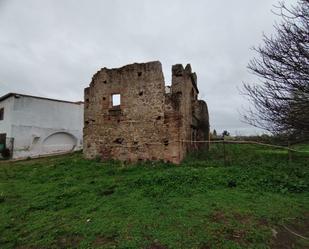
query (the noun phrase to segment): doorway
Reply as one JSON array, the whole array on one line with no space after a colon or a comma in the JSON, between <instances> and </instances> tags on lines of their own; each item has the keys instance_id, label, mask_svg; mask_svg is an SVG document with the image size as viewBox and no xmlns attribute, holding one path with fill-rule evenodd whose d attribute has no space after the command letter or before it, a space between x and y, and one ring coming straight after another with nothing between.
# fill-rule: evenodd
<instances>
[{"instance_id":1,"label":"doorway","mask_svg":"<svg viewBox=\"0 0 309 249\"><path fill-rule=\"evenodd\" d=\"M0 152L6 148L6 133L0 133Z\"/></svg>"}]
</instances>

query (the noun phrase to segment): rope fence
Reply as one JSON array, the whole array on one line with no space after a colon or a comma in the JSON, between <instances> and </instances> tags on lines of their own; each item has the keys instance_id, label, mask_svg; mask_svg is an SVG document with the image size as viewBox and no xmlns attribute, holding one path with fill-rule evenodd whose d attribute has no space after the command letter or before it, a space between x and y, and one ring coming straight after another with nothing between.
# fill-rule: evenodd
<instances>
[{"instance_id":1,"label":"rope fence","mask_svg":"<svg viewBox=\"0 0 309 249\"><path fill-rule=\"evenodd\" d=\"M297 150L294 149L289 146L275 145L264 143L253 141L246 141L220 140L201 140L197 141L191 140L175 140L171 141L168 141L168 144L173 143L188 143L193 144L202 143L206 143L210 145L214 143L231 144L248 144L265 146L274 148L278 149L282 149L294 152L301 153L309 153L309 151L305 151ZM164 145L167 143L161 142L145 142L143 143L139 143L136 145L122 145L124 144L111 145L111 147L120 147L131 148L135 148L139 147L143 145Z\"/></svg>"},{"instance_id":2,"label":"rope fence","mask_svg":"<svg viewBox=\"0 0 309 249\"><path fill-rule=\"evenodd\" d=\"M244 144L262 146L274 149L279 149L287 151L287 158L290 163L293 159L293 153L303 154L307 153L309 158L309 151L305 151L299 150L292 148L289 142L287 142L287 146L270 144L261 142L254 141L236 140L221 140L202 140L198 141L190 140L180 140L149 142L140 142L136 144L131 145L121 144L115 144L110 147L115 147L136 149L143 146L159 146L173 144L177 143L178 144L184 144L188 143L193 146L199 144L208 144L208 149L212 149L212 145L218 144L222 144L222 153L220 158L224 159L224 163L226 166L234 155L237 160L237 153L233 152L227 145L234 144L246 145ZM205 155L211 155L211 151L209 152L205 151ZM198 146L196 146L196 150L192 151L199 151ZM218 146L217 149L221 149ZM251 148L246 148L249 149Z\"/></svg>"},{"instance_id":3,"label":"rope fence","mask_svg":"<svg viewBox=\"0 0 309 249\"><path fill-rule=\"evenodd\" d=\"M215 143L224 143L229 144L227 143L236 144L251 144L265 146L279 149L283 149L295 152L302 153L308 153L309 151L302 151L296 150L292 148L289 146L285 146L268 144L254 141L244 141L238 140L240 141L226 140L210 140L196 141L186 140L182 140L179 142L196 143L210 143L208 144Z\"/></svg>"}]
</instances>

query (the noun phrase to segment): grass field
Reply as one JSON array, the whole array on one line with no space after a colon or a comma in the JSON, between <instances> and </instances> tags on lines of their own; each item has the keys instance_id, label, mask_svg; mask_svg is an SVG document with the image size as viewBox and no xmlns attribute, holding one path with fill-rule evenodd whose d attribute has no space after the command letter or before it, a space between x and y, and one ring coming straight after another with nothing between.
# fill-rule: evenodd
<instances>
[{"instance_id":1,"label":"grass field","mask_svg":"<svg viewBox=\"0 0 309 249\"><path fill-rule=\"evenodd\" d=\"M0 162L0 248L36 249L41 248L140 248L152 249L181 248L187 249L240 248L309 248L309 241L292 234L289 230L308 238L309 234L309 162L308 153L293 153L290 163L286 151L250 145L226 145L227 159L225 165L222 156L222 145L214 145L208 154L198 153L191 155L179 166L160 163L143 163L136 165L125 165L119 162L103 162L84 160L81 153L63 156L17 162ZM303 145L304 150L309 148Z\"/></svg>"}]
</instances>

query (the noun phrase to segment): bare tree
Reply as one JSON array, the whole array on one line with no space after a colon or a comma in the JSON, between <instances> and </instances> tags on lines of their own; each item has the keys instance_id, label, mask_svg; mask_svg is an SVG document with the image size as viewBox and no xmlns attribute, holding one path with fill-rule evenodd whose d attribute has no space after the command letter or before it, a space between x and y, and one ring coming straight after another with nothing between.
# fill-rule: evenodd
<instances>
[{"instance_id":1,"label":"bare tree","mask_svg":"<svg viewBox=\"0 0 309 249\"><path fill-rule=\"evenodd\" d=\"M299 0L296 6L289 7L283 2L279 2L276 14L282 18L281 23L275 25L275 34L268 36L264 35L262 45L254 49L259 56L251 60L248 66L249 70L255 74L261 80L260 84L251 85L244 84L243 92L248 96L253 106L244 117L245 121L250 124L267 130L273 133L282 134L286 134L293 137L309 138L309 0Z\"/></svg>"}]
</instances>

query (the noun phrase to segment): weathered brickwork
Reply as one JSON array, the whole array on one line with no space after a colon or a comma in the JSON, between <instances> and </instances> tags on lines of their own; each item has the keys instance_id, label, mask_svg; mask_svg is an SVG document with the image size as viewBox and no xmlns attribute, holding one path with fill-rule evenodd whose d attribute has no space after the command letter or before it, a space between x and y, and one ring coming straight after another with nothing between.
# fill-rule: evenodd
<instances>
[{"instance_id":1,"label":"weathered brickwork","mask_svg":"<svg viewBox=\"0 0 309 249\"><path fill-rule=\"evenodd\" d=\"M207 140L209 132L208 112L206 102L197 99L198 91L196 81L196 74L192 73L190 64L184 69L182 65L173 65L172 70L172 83L170 91L166 93L161 63L157 62L134 64L115 69L103 68L94 75L89 87L85 89L85 99L84 154L86 158L94 158L98 156L105 160L114 159L131 162L143 160L161 160L179 163L189 151L193 150L206 145L201 143L186 142L190 141ZM120 105L115 105L116 98L120 95Z\"/></svg>"}]
</instances>

